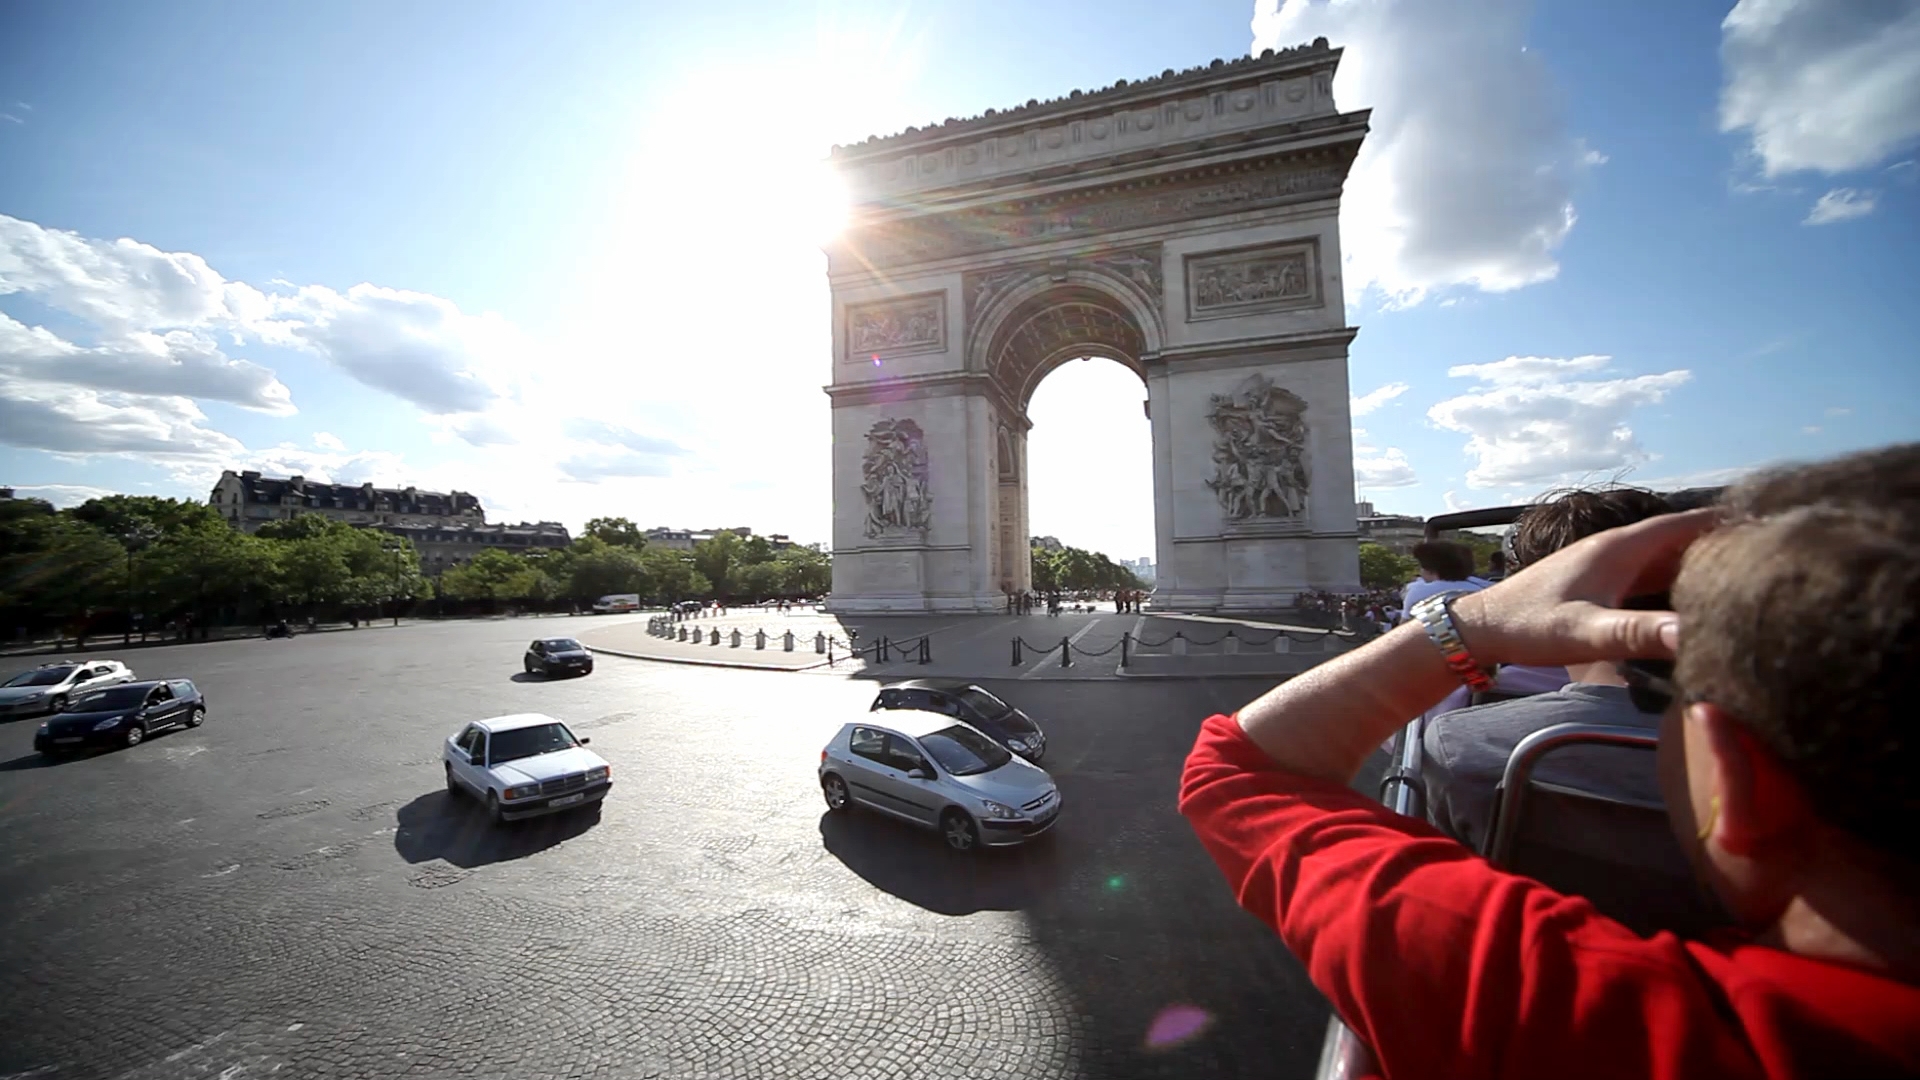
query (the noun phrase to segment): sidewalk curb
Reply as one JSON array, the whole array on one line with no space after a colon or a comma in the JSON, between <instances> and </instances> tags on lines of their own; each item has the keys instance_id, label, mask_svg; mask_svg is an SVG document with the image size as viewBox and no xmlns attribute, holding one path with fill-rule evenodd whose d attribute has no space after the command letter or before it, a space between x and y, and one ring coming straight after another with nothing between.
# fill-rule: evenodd
<instances>
[{"instance_id":1,"label":"sidewalk curb","mask_svg":"<svg viewBox=\"0 0 1920 1080\"><path fill-rule=\"evenodd\" d=\"M673 657L654 655L590 646L590 651L596 655L603 654L644 661L739 670L748 670L790 673L800 673L827 667L830 663L824 659L808 665L796 667L723 660L711 660L687 657Z\"/></svg>"}]
</instances>

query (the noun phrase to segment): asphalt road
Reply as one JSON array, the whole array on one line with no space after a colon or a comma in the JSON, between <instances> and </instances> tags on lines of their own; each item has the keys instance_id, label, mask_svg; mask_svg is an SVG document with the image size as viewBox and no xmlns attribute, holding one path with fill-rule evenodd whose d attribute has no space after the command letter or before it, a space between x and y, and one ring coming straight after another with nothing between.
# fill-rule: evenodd
<instances>
[{"instance_id":1,"label":"asphalt road","mask_svg":"<svg viewBox=\"0 0 1920 1080\"><path fill-rule=\"evenodd\" d=\"M0 1078L325 1076L696 1077L1290 1077L1310 1074L1327 1012L1295 963L1232 899L1174 808L1176 772L1201 719L1257 693L1251 683L1012 682L992 685L1045 723L1065 807L1060 826L1034 847L969 857L948 854L933 835L869 815L828 818L814 778L819 749L831 732L870 704L875 683L833 675L711 670L602 657L593 677L549 683L518 673L525 640L563 629L552 619L427 625L143 650L125 656L141 676L190 676L208 693L209 723L127 750L45 764L29 748L36 720L0 725ZM439 744L467 718L542 711L572 722L614 766L615 789L603 809L497 827L442 789Z\"/></svg>"}]
</instances>

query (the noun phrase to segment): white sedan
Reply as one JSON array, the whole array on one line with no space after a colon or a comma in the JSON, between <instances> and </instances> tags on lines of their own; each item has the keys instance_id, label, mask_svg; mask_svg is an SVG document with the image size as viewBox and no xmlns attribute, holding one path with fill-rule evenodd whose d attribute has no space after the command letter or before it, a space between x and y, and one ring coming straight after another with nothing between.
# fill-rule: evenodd
<instances>
[{"instance_id":1,"label":"white sedan","mask_svg":"<svg viewBox=\"0 0 1920 1080\"><path fill-rule=\"evenodd\" d=\"M86 692L132 681L134 676L130 669L119 661L104 659L48 663L0 683L0 717L32 716L60 712L72 698Z\"/></svg>"},{"instance_id":2,"label":"white sedan","mask_svg":"<svg viewBox=\"0 0 1920 1080\"><path fill-rule=\"evenodd\" d=\"M473 722L445 742L443 756L448 791L456 795L464 792L482 800L495 822L519 819L598 803L611 791L610 764L584 746L591 740L577 737L564 723L542 714L517 714Z\"/></svg>"}]
</instances>

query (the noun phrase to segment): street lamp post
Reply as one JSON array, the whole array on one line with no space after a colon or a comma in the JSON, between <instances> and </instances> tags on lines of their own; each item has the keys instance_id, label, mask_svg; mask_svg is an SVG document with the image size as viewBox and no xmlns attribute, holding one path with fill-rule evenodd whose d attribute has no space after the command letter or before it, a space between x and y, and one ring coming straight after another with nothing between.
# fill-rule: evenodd
<instances>
[{"instance_id":1,"label":"street lamp post","mask_svg":"<svg viewBox=\"0 0 1920 1080\"><path fill-rule=\"evenodd\" d=\"M394 587L392 597L393 610L392 612L393 624L396 628L399 624L399 605L403 567L403 547L397 542L389 545L395 556Z\"/></svg>"},{"instance_id":2,"label":"street lamp post","mask_svg":"<svg viewBox=\"0 0 1920 1080\"><path fill-rule=\"evenodd\" d=\"M135 618L135 555L137 551L156 538L156 533L150 525L136 524L128 528L121 538L127 552L126 624L123 629L123 647L130 646L132 629ZM144 642L145 632L143 627L142 637Z\"/></svg>"}]
</instances>

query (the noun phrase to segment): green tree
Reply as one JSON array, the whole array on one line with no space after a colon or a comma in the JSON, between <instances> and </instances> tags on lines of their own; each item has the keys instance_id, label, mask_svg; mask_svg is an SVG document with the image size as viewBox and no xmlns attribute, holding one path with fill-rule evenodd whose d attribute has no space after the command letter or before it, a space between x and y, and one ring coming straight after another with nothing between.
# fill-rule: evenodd
<instances>
[{"instance_id":1,"label":"green tree","mask_svg":"<svg viewBox=\"0 0 1920 1080\"><path fill-rule=\"evenodd\" d=\"M813 548L795 546L779 551L772 563L780 569L781 594L790 597L814 597L828 592L831 587L831 564L827 554Z\"/></svg>"},{"instance_id":2,"label":"green tree","mask_svg":"<svg viewBox=\"0 0 1920 1080\"><path fill-rule=\"evenodd\" d=\"M570 559L570 572L567 582L567 594L581 601L590 601L604 595L627 593L646 595L652 591L653 583L641 553L627 547L597 541L585 554L571 554Z\"/></svg>"},{"instance_id":3,"label":"green tree","mask_svg":"<svg viewBox=\"0 0 1920 1080\"><path fill-rule=\"evenodd\" d=\"M449 569L440 578L441 595L458 600L521 600L533 598L546 587L540 583L545 574L524 559L506 551L492 548L481 551L466 563Z\"/></svg>"},{"instance_id":4,"label":"green tree","mask_svg":"<svg viewBox=\"0 0 1920 1080\"><path fill-rule=\"evenodd\" d=\"M1418 564L1410 557L1397 554L1382 545L1371 542L1360 542L1358 555L1361 584L1368 589L1381 589L1398 587L1411 580L1419 571Z\"/></svg>"},{"instance_id":5,"label":"green tree","mask_svg":"<svg viewBox=\"0 0 1920 1080\"><path fill-rule=\"evenodd\" d=\"M109 495L88 500L70 511L72 517L95 527L110 536L128 536L143 528L157 537L200 524L224 523L212 507L202 502L151 496Z\"/></svg>"},{"instance_id":6,"label":"green tree","mask_svg":"<svg viewBox=\"0 0 1920 1080\"><path fill-rule=\"evenodd\" d=\"M739 535L730 531L721 531L708 540L695 544L692 555L693 567L708 580L715 597L723 601L731 597L735 584L733 580L736 566L742 563L743 542Z\"/></svg>"},{"instance_id":7,"label":"green tree","mask_svg":"<svg viewBox=\"0 0 1920 1080\"><path fill-rule=\"evenodd\" d=\"M713 586L709 578L696 568L692 556L688 553L655 546L640 551L640 558L650 580L652 594L668 602L705 597L711 594Z\"/></svg>"},{"instance_id":8,"label":"green tree","mask_svg":"<svg viewBox=\"0 0 1920 1080\"><path fill-rule=\"evenodd\" d=\"M645 546L645 538L641 529L626 517L596 517L586 523L584 534L610 545L629 548L636 550Z\"/></svg>"}]
</instances>

